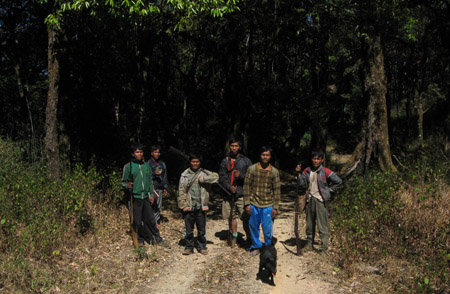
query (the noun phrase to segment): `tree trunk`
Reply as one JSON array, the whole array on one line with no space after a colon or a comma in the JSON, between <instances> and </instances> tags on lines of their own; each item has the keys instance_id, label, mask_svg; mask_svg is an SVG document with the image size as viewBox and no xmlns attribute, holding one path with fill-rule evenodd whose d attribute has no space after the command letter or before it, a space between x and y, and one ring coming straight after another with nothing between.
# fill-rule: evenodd
<instances>
[{"instance_id":1,"label":"tree trunk","mask_svg":"<svg viewBox=\"0 0 450 294\"><path fill-rule=\"evenodd\" d=\"M367 55L366 60L364 83L364 91L366 96L368 96L369 102L365 121L363 125L361 140L355 149L352 158L343 168L342 173L354 165L358 160L364 163L364 169L368 166L371 161L372 157L377 158L379 167L384 171L390 170L397 171L396 167L393 165L390 152L386 100L387 85L384 66L384 55L380 36L377 35L372 38L367 38L366 51Z\"/></svg>"},{"instance_id":2,"label":"tree trunk","mask_svg":"<svg viewBox=\"0 0 450 294\"><path fill-rule=\"evenodd\" d=\"M59 63L56 49L55 48L57 32L52 28L48 28L48 64L49 86L47 99L45 128L46 126L45 144L49 177L55 180L61 179L61 167L59 155L58 136L58 119L57 114L59 95L59 81L60 77L59 68Z\"/></svg>"},{"instance_id":3,"label":"tree trunk","mask_svg":"<svg viewBox=\"0 0 450 294\"><path fill-rule=\"evenodd\" d=\"M418 94L418 103L417 107L418 117L418 136L419 146L422 150L424 147L423 126L424 109L423 106L423 94Z\"/></svg>"}]
</instances>

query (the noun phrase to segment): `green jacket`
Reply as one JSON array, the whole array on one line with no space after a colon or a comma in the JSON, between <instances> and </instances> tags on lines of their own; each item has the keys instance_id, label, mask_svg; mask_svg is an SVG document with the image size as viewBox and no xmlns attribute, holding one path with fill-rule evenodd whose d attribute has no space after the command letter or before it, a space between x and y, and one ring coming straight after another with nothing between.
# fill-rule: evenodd
<instances>
[{"instance_id":1,"label":"green jacket","mask_svg":"<svg viewBox=\"0 0 450 294\"><path fill-rule=\"evenodd\" d=\"M152 170L148 163L143 161L138 161L133 159L131 163L131 173L130 170L130 162L124 165L122 177L122 188L126 189L128 188L127 183L129 182L133 182L133 198L143 199L147 197L153 197L154 195L153 191L152 174Z\"/></svg>"}]
</instances>

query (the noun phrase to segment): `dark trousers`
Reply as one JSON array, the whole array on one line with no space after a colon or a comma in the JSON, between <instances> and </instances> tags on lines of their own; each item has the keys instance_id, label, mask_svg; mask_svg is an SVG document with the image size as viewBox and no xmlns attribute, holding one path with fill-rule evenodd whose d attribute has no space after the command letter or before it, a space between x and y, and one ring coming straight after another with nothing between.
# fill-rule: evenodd
<instances>
[{"instance_id":1,"label":"dark trousers","mask_svg":"<svg viewBox=\"0 0 450 294\"><path fill-rule=\"evenodd\" d=\"M150 243L159 243L162 239L159 230L156 225L153 208L148 198L140 199L134 198L133 201L134 225L137 229L139 241L145 240Z\"/></svg>"},{"instance_id":2,"label":"dark trousers","mask_svg":"<svg viewBox=\"0 0 450 294\"><path fill-rule=\"evenodd\" d=\"M159 197L156 197L154 202L152 206L154 211L155 219L155 220L158 224L159 219L160 221L160 216L162 208L162 207L163 189L156 189L157 194L158 192Z\"/></svg>"},{"instance_id":3,"label":"dark trousers","mask_svg":"<svg viewBox=\"0 0 450 294\"><path fill-rule=\"evenodd\" d=\"M316 222L318 227L320 239L322 240L322 245L323 249L328 249L329 245L329 231L327 210L324 203L313 197L311 197L306 206L306 232L308 245L309 244L313 245L316 232Z\"/></svg>"},{"instance_id":4,"label":"dark trousers","mask_svg":"<svg viewBox=\"0 0 450 294\"><path fill-rule=\"evenodd\" d=\"M185 249L193 250L194 246L195 246L194 241L194 225L197 229L197 250L200 251L206 249L206 242L207 244L206 235L206 215L204 211L200 209L196 209L192 211L184 212L185 230L185 238L186 244Z\"/></svg>"}]
</instances>

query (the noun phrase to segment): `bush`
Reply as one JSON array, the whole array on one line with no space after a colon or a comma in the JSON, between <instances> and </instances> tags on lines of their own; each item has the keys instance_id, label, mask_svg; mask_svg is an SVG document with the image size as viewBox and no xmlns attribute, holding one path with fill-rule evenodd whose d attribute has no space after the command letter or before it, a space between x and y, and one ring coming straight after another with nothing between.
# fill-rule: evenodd
<instances>
[{"instance_id":1,"label":"bush","mask_svg":"<svg viewBox=\"0 0 450 294\"><path fill-rule=\"evenodd\" d=\"M398 191L401 187L398 180L398 175L390 172L386 173L374 172L366 176L353 178L346 184L346 190L339 197L340 200L335 208L336 216L336 220L334 224L336 228L345 232L345 234L335 234L335 236L342 236L342 249L347 255L357 257L361 259L368 260L372 257L383 253L391 244L389 237L386 233L386 226L391 227L395 221L395 213L402 209L401 203L396 197L394 192Z\"/></svg>"},{"instance_id":2,"label":"bush","mask_svg":"<svg viewBox=\"0 0 450 294\"><path fill-rule=\"evenodd\" d=\"M0 175L0 221L1 227L0 236L2 241L0 247L3 252L8 252L14 255L38 258L44 258L56 254L66 241L66 237L74 233L86 233L92 226L92 220L88 212L88 200L98 198L99 192L97 185L103 179L93 167L86 169L78 164L71 173L67 173L60 182L53 182L48 179L45 167L39 164L29 164L21 160L23 157L19 148L11 142L0 139L0 165L2 169Z\"/></svg>"},{"instance_id":3,"label":"bush","mask_svg":"<svg viewBox=\"0 0 450 294\"><path fill-rule=\"evenodd\" d=\"M441 156L427 155L418 159L410 158L406 161L411 163L398 173L374 171L367 175L353 178L347 183L346 188L333 206L335 223L333 227L335 231L333 235L340 248L348 266L355 262L363 261L378 264L384 259L394 258L408 260L411 265L416 268L414 282L407 282L401 279L391 281L393 289L419 290L423 292L446 292L450 283L449 271L450 253L450 195L448 183L448 164Z\"/></svg>"}]
</instances>

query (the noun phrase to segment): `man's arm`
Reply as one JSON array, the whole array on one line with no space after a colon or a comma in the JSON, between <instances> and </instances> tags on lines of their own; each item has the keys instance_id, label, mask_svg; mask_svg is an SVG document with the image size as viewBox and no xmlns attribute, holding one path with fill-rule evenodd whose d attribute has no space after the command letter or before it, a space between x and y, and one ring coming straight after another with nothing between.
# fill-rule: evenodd
<instances>
[{"instance_id":1,"label":"man's arm","mask_svg":"<svg viewBox=\"0 0 450 294\"><path fill-rule=\"evenodd\" d=\"M219 178L219 174L217 173L203 170L203 172L199 177L199 182L203 184L212 184L218 182Z\"/></svg>"},{"instance_id":2,"label":"man's arm","mask_svg":"<svg viewBox=\"0 0 450 294\"><path fill-rule=\"evenodd\" d=\"M168 182L167 167L165 163L166 162L161 162L161 163L163 166L164 171L162 180L163 186L163 196L168 196L168 186L169 186Z\"/></svg>"},{"instance_id":3,"label":"man's arm","mask_svg":"<svg viewBox=\"0 0 450 294\"><path fill-rule=\"evenodd\" d=\"M253 191L252 190L253 175L251 171L248 168L244 182L244 206L249 205L250 205L250 198Z\"/></svg>"},{"instance_id":4,"label":"man's arm","mask_svg":"<svg viewBox=\"0 0 450 294\"><path fill-rule=\"evenodd\" d=\"M297 183L300 189L307 189L307 188L309 185L309 178L307 172L308 167L303 172L298 174L297 181Z\"/></svg>"},{"instance_id":5,"label":"man's arm","mask_svg":"<svg viewBox=\"0 0 450 294\"><path fill-rule=\"evenodd\" d=\"M131 162L124 165L123 170L121 182L121 185L122 189L127 190L125 189L131 188L129 183L132 183L133 181L132 177L130 177L130 166Z\"/></svg>"},{"instance_id":6,"label":"man's arm","mask_svg":"<svg viewBox=\"0 0 450 294\"><path fill-rule=\"evenodd\" d=\"M187 179L182 176L181 175L178 189L177 200L178 206L180 209L185 210L188 208L188 205L186 200L187 196L186 187L187 181L185 180Z\"/></svg>"},{"instance_id":7,"label":"man's arm","mask_svg":"<svg viewBox=\"0 0 450 294\"><path fill-rule=\"evenodd\" d=\"M167 167L165 163L166 162L161 162L162 166L163 164L164 171L162 181L164 189L168 190L168 182Z\"/></svg>"},{"instance_id":8,"label":"man's arm","mask_svg":"<svg viewBox=\"0 0 450 294\"><path fill-rule=\"evenodd\" d=\"M246 157L244 157L243 162L244 162L244 166L240 169L239 174L239 178L238 176L239 181L243 183L245 179L248 168L252 165L251 161Z\"/></svg>"},{"instance_id":9,"label":"man's arm","mask_svg":"<svg viewBox=\"0 0 450 294\"><path fill-rule=\"evenodd\" d=\"M276 216L278 212L281 195L281 188L280 175L278 169L273 179L273 189L274 201L272 217L276 217Z\"/></svg>"},{"instance_id":10,"label":"man's arm","mask_svg":"<svg viewBox=\"0 0 450 294\"><path fill-rule=\"evenodd\" d=\"M226 158L222 160L222 161L219 168L219 183L229 191L231 191L231 187L230 182L228 176L228 171L227 162Z\"/></svg>"},{"instance_id":11,"label":"man's arm","mask_svg":"<svg viewBox=\"0 0 450 294\"><path fill-rule=\"evenodd\" d=\"M336 173L332 172L328 178L332 184L332 185L329 186L329 188L331 192L335 192L337 188L341 185L343 181L342 180Z\"/></svg>"},{"instance_id":12,"label":"man's arm","mask_svg":"<svg viewBox=\"0 0 450 294\"><path fill-rule=\"evenodd\" d=\"M149 197L151 203L153 203L155 199L154 189L153 182L153 175L151 166L147 162L147 166L149 171L149 178L147 179L149 182L149 186L150 192L148 193ZM141 180L144 181L144 179Z\"/></svg>"}]
</instances>

